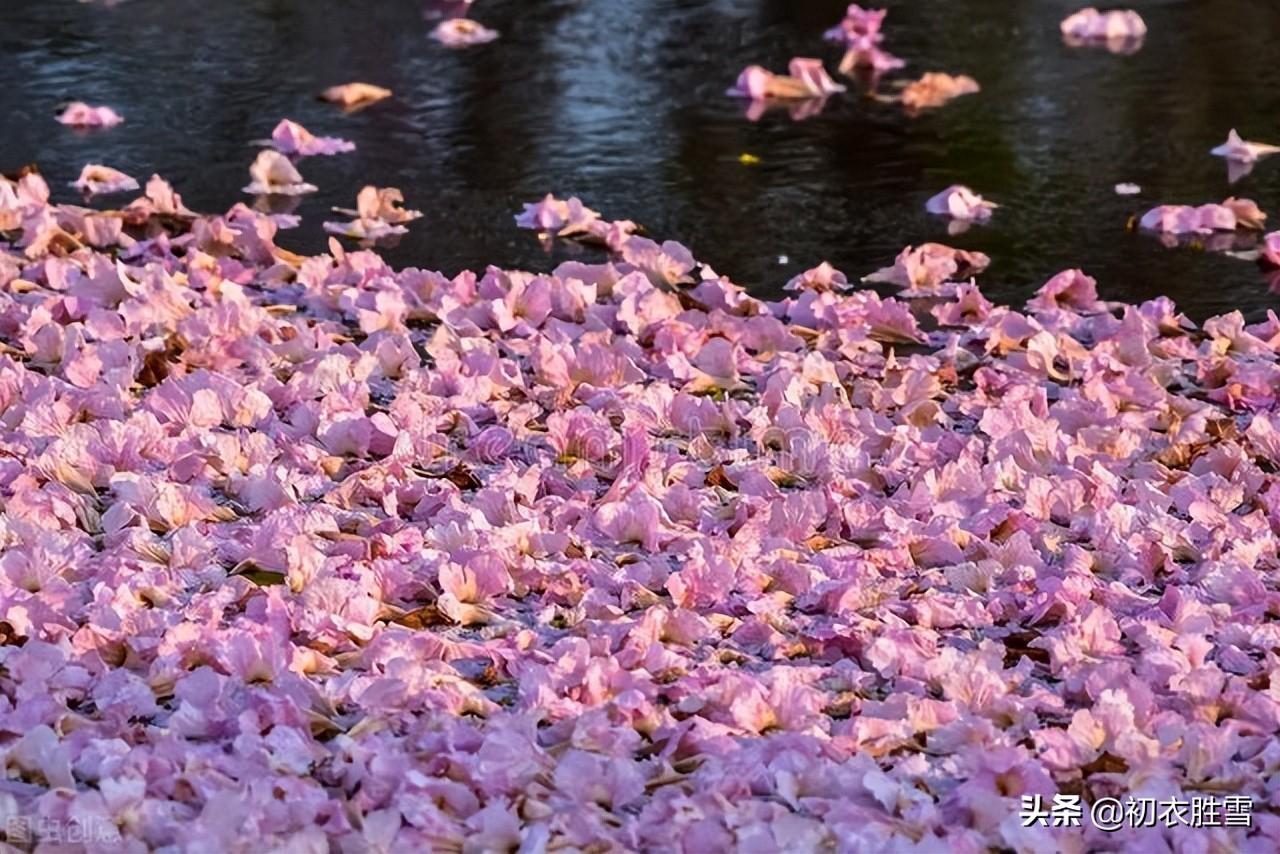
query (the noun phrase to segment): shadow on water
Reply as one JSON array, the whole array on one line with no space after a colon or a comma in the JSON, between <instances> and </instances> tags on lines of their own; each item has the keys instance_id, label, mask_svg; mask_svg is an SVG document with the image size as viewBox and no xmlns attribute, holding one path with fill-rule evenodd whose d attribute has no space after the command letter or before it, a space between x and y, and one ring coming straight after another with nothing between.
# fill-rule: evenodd
<instances>
[{"instance_id":1,"label":"shadow on water","mask_svg":"<svg viewBox=\"0 0 1280 854\"><path fill-rule=\"evenodd\" d=\"M395 263L454 271L487 263L543 268L572 250L561 247L550 260L534 238L513 228L511 214L545 193L576 194L610 217L634 218L660 237L682 240L717 269L760 294L774 294L789 277L825 258L855 277L887 264L904 244L936 240L989 253L996 261L981 283L992 298L1017 304L1060 268L1079 266L1097 278L1104 298L1136 301L1167 293L1196 318L1238 308L1255 318L1277 302L1251 263L1190 249L1168 250L1153 238L1125 231L1127 218L1155 204L1217 202L1233 192L1280 211L1280 157L1229 188L1224 163L1206 154L1235 125L1248 138L1280 140L1280 67L1261 62L1280 34L1280 5L1249 0L1157 0L1136 4L1151 28L1144 49L1131 57L1063 46L1056 24L1079 3L993 0L887 2L886 48L910 61L909 72L943 70L976 76L984 91L915 120L852 89L810 120L794 123L783 110L752 123L723 91L747 63L782 69L793 54L839 59L820 34L842 15L839 0L480 0L473 14L503 34L494 44L455 52L436 45L416 0L358 3L329 0L242 0L235 2L127 0L113 7L69 0L0 5L0 170L37 160L62 201L83 162L103 162L144 178L154 171L170 179L192 207L213 212L240 200L252 147L282 116L358 142L355 155L306 160L301 170L322 191L301 203L304 225L280 240L291 249L317 251L326 244L319 225L332 205L349 206L362 183L399 186L426 215L388 256ZM957 181L1002 204L992 224L949 240L945 223L922 212L927 197ZM319 89L355 78L391 87L397 98L348 116L314 100ZM113 105L128 121L112 131L82 134L52 122L58 103L74 99ZM1142 185L1140 197L1117 197L1112 187L1123 180ZM738 162L744 151L761 159L754 167Z\"/></svg>"}]
</instances>

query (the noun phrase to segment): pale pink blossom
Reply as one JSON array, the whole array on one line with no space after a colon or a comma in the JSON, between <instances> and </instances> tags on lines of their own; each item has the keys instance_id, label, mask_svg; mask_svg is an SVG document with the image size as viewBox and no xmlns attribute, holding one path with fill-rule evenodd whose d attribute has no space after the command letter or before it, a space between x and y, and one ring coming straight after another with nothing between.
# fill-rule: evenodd
<instances>
[{"instance_id":1,"label":"pale pink blossom","mask_svg":"<svg viewBox=\"0 0 1280 854\"><path fill-rule=\"evenodd\" d=\"M318 137L299 124L285 118L274 129L271 136L271 145L282 154L302 156L329 155L354 151L356 147L354 143L335 137Z\"/></svg>"},{"instance_id":2,"label":"pale pink blossom","mask_svg":"<svg viewBox=\"0 0 1280 854\"><path fill-rule=\"evenodd\" d=\"M1065 18L1059 26L1063 35L1069 44L1112 43L1131 41L1140 41L1147 33L1146 24L1138 13L1132 10L1114 10L1102 12L1093 7L1087 7Z\"/></svg>"},{"instance_id":3,"label":"pale pink blossom","mask_svg":"<svg viewBox=\"0 0 1280 854\"><path fill-rule=\"evenodd\" d=\"M449 47L462 47L488 43L500 37L498 32L468 18L459 17L444 20L434 28L431 36L441 43Z\"/></svg>"},{"instance_id":4,"label":"pale pink blossom","mask_svg":"<svg viewBox=\"0 0 1280 854\"><path fill-rule=\"evenodd\" d=\"M936 72L925 73L920 79L908 84L902 91L901 98L903 105L909 110L915 111L942 106L952 99L980 91L980 85L972 78L965 75L953 75Z\"/></svg>"},{"instance_id":5,"label":"pale pink blossom","mask_svg":"<svg viewBox=\"0 0 1280 854\"><path fill-rule=\"evenodd\" d=\"M307 194L318 190L316 186L306 183L297 169L287 157L275 150L268 149L260 152L250 169L251 183L243 189L244 193L263 195L285 195L290 196Z\"/></svg>"},{"instance_id":6,"label":"pale pink blossom","mask_svg":"<svg viewBox=\"0 0 1280 854\"><path fill-rule=\"evenodd\" d=\"M110 128L123 123L123 117L110 107L103 106L93 107L83 102L76 101L70 104L62 111L58 118L59 122L65 125L80 128Z\"/></svg>"},{"instance_id":7,"label":"pale pink blossom","mask_svg":"<svg viewBox=\"0 0 1280 854\"><path fill-rule=\"evenodd\" d=\"M997 205L984 199L965 186L955 185L930 198L926 204L926 209L929 213L948 216L957 221L982 223L988 221Z\"/></svg>"},{"instance_id":8,"label":"pale pink blossom","mask_svg":"<svg viewBox=\"0 0 1280 854\"><path fill-rule=\"evenodd\" d=\"M831 94L845 91L845 87L835 82L826 71L819 59L798 58L791 59L788 75L777 75L759 66L750 66L741 73L735 85L727 94L752 100L822 98Z\"/></svg>"},{"instance_id":9,"label":"pale pink blossom","mask_svg":"<svg viewBox=\"0 0 1280 854\"><path fill-rule=\"evenodd\" d=\"M320 98L346 108L355 108L367 105L388 98L393 94L391 90L371 84L360 82L354 82L328 88L321 93Z\"/></svg>"},{"instance_id":10,"label":"pale pink blossom","mask_svg":"<svg viewBox=\"0 0 1280 854\"><path fill-rule=\"evenodd\" d=\"M72 185L89 196L135 190L139 188L137 180L122 172L106 166L95 164L91 164L84 166L79 177Z\"/></svg>"}]
</instances>

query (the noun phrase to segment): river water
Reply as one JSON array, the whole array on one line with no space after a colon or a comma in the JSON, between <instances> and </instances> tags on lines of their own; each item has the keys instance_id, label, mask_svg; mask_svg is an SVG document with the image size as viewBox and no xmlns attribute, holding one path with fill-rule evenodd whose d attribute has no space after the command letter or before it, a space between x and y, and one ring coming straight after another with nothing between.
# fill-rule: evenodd
<instances>
[{"instance_id":1,"label":"river water","mask_svg":"<svg viewBox=\"0 0 1280 854\"><path fill-rule=\"evenodd\" d=\"M1128 56L1064 46L1056 25L1076 4L1047 0L917 0L888 3L885 48L909 61L908 72L943 70L977 77L984 91L915 119L852 88L805 122L777 111L754 123L723 93L743 66L756 62L781 71L792 55L821 56L833 70L840 54L820 37L841 16L844 3L809 0L479 0L471 15L503 33L497 42L456 52L437 45L417 0L345 2L334 0L125 0L114 5L70 0L0 0L0 171L36 161L63 202L74 199L69 183L86 161L102 162L144 179L154 171L171 180L193 209L219 212L241 199L253 147L284 116L359 144L356 154L306 160L301 171L322 190L302 202L303 225L279 241L295 251L323 249L321 224L331 206L350 206L361 184L395 185L426 215L388 256L394 263L452 271L491 263L543 269L575 251L559 246L552 256L511 221L521 204L551 192L576 195L609 217L635 219L656 236L681 240L717 269L759 294L774 295L789 277L825 259L854 277L888 264L903 245L935 240L989 253L995 262L979 282L991 298L1017 304L1060 268L1079 266L1097 278L1105 299L1141 301L1164 293L1197 318L1238 308L1255 318L1278 303L1255 264L1193 248L1168 249L1150 236L1127 232L1125 221L1153 204L1218 202L1231 193L1254 198L1280 222L1280 156L1230 188L1224 162L1207 154L1234 125L1248 138L1280 142L1280 65L1266 61L1280 36L1280 4L1248 0L1158 0L1135 3L1151 29L1142 50ZM924 214L925 199L952 183L963 183L1002 205L991 223L949 239L945 221ZM358 79L390 87L396 97L349 116L313 98L323 87ZM75 99L115 106L127 123L109 131L77 133L52 121L59 103ZM1141 184L1139 197L1116 196L1117 182Z\"/></svg>"}]
</instances>

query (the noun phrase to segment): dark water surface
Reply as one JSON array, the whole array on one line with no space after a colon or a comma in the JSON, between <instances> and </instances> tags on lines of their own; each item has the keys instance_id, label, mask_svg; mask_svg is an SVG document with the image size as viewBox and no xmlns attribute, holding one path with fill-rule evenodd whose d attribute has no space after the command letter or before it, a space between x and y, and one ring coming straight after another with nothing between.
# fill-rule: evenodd
<instances>
[{"instance_id":1,"label":"dark water surface","mask_svg":"<svg viewBox=\"0 0 1280 854\"><path fill-rule=\"evenodd\" d=\"M820 38L841 16L844 2L828 0L479 0L472 15L503 33L493 44L453 52L436 44L417 0L126 0L112 7L73 0L0 0L0 171L36 160L62 202L75 200L69 183L86 161L103 162L143 179L158 171L198 210L221 211L241 199L253 147L283 116L357 142L356 154L304 160L302 174L322 190L302 203L303 225L279 241L296 251L322 249L321 223L331 205L350 206L361 184L395 185L426 215L388 256L393 263L454 271L491 263L544 269L551 261L532 235L514 229L512 214L547 192L578 195L608 217L639 220L657 237L682 240L702 259L759 294L773 294L792 275L826 258L853 277L890 263L901 246L933 239L987 252L995 262L980 282L992 298L1019 303L1053 272L1076 265L1097 277L1103 298L1136 301L1167 293L1195 317L1241 308L1253 318L1278 303L1254 264L1190 249L1168 250L1151 237L1125 232L1127 217L1154 204L1219 202L1232 192L1256 199L1280 227L1280 156L1230 189L1224 162L1207 154L1236 125L1246 138L1280 142L1280 66L1269 60L1280 37L1280 3L1257 0L1135 0L1151 31L1142 50L1131 57L1063 46L1056 25L1083 0L887 0L886 48L909 61L908 73L941 70L975 76L984 91L914 120L851 89L814 118L797 124L782 111L753 124L723 91L753 61L781 71L792 55L823 56L833 70L840 52ZM1003 206L990 224L948 241L945 221L924 214L925 199L952 183L964 183ZM320 88L359 79L393 88L396 97L349 116L313 98ZM75 99L114 106L127 120L114 130L78 134L53 122L58 104ZM1120 181L1140 183L1142 196L1115 196ZM740 164L744 151L761 158L758 166Z\"/></svg>"}]
</instances>

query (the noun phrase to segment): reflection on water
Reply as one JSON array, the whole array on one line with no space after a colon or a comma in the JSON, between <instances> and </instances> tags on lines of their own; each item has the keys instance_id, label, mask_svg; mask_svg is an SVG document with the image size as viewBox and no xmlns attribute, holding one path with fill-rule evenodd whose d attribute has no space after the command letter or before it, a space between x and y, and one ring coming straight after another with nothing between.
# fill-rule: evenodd
<instances>
[{"instance_id":1,"label":"reflection on water","mask_svg":"<svg viewBox=\"0 0 1280 854\"><path fill-rule=\"evenodd\" d=\"M724 91L748 63L783 71L792 56L822 56L833 70L841 52L821 37L843 14L841 0L482 0L469 13L503 34L492 44L454 52L429 39L433 23L416 0L240 0L234 2L128 0L111 8L69 0L0 3L0 170L37 160L64 202L75 198L68 186L86 161L103 162L141 178L159 171L199 210L222 210L238 200L258 141L287 115L316 132L354 140L357 153L305 161L305 179L321 188L297 205L304 224L281 238L293 250L321 250L330 207L351 207L362 183L403 187L409 205L426 213L388 256L396 263L452 270L489 263L541 267L575 250L558 246L551 260L534 238L513 228L512 214L549 191L578 195L608 216L636 219L657 236L680 239L722 272L762 293L777 293L788 278L826 258L855 278L886 265L904 245L939 240L992 255L993 265L980 282L994 300L1021 301L1053 272L1076 265L1097 277L1107 299L1140 300L1168 293L1195 317L1240 307L1253 316L1276 304L1265 277L1249 262L1194 246L1167 249L1158 239L1126 230L1130 217L1157 203L1202 204L1241 194L1280 211L1280 161L1263 163L1230 188L1222 161L1207 154L1235 126L1246 139L1280 139L1280 68L1262 61L1280 34L1280 4L1240 0L1157 0L1139 5L1151 32L1131 56L1066 46L1057 25L1077 2L992 0L887 2L886 43L914 75L933 70L970 74L983 91L914 118L852 86L813 115L771 110L751 121ZM957 182L1002 205L988 225L948 239L946 221L925 214L924 200ZM112 131L79 134L53 123L57 105L76 99L116 106L127 122ZM349 115L314 99L321 89L353 79L388 86L396 96ZM1122 181L1142 186L1139 196L1116 195Z\"/></svg>"}]
</instances>

